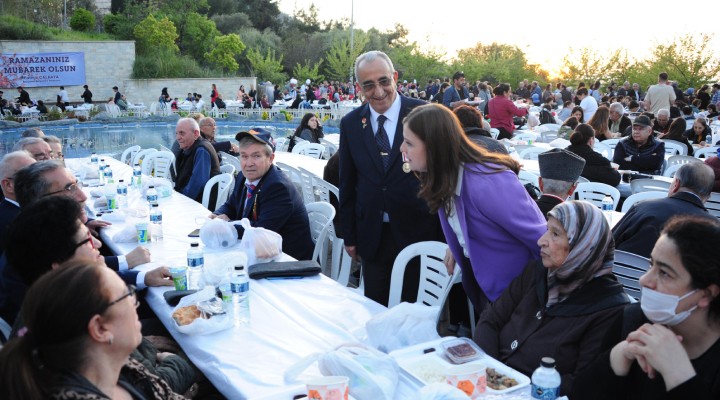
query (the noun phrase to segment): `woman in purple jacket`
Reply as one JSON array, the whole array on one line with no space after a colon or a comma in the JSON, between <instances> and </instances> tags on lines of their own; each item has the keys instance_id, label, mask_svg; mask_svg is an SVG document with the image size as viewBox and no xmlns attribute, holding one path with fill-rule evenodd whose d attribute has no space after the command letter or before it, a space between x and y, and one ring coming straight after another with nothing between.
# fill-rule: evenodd
<instances>
[{"instance_id":1,"label":"woman in purple jacket","mask_svg":"<svg viewBox=\"0 0 720 400\"><path fill-rule=\"evenodd\" d=\"M427 201L431 212L438 212L449 249L445 262L451 273L456 263L462 268L463 286L476 310L481 311L487 301L495 301L514 278L521 273L528 260L540 258L537 241L546 230L545 219L518 179L519 164L508 156L489 152L467 139L456 116L448 109L440 105L430 104L415 108L404 120L402 151L411 170L415 171L421 182L419 197Z\"/></svg>"}]
</instances>

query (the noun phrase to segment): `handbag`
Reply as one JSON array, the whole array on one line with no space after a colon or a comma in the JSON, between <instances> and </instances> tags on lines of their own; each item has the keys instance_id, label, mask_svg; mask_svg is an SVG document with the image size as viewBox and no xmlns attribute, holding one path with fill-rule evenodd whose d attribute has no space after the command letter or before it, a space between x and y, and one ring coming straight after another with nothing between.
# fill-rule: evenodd
<instances>
[{"instance_id":1,"label":"handbag","mask_svg":"<svg viewBox=\"0 0 720 400\"><path fill-rule=\"evenodd\" d=\"M253 279L274 278L290 278L312 276L317 275L322 271L320 266L315 260L306 260L304 261L271 262L252 265L249 268L249 277Z\"/></svg>"}]
</instances>

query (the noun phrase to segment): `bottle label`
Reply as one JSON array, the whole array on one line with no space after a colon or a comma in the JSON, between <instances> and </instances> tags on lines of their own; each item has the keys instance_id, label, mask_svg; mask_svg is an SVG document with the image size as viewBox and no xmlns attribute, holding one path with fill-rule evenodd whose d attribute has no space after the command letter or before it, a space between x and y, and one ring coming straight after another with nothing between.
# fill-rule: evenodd
<instances>
[{"instance_id":1,"label":"bottle label","mask_svg":"<svg viewBox=\"0 0 720 400\"><path fill-rule=\"evenodd\" d=\"M117 192L120 195L127 195L127 187L118 187Z\"/></svg>"},{"instance_id":2,"label":"bottle label","mask_svg":"<svg viewBox=\"0 0 720 400\"><path fill-rule=\"evenodd\" d=\"M157 203L158 199L157 195L147 195L147 201L152 204L153 204Z\"/></svg>"},{"instance_id":3,"label":"bottle label","mask_svg":"<svg viewBox=\"0 0 720 400\"><path fill-rule=\"evenodd\" d=\"M232 293L248 293L249 289L249 282L244 282L242 283L231 283L231 289Z\"/></svg>"},{"instance_id":4,"label":"bottle label","mask_svg":"<svg viewBox=\"0 0 720 400\"><path fill-rule=\"evenodd\" d=\"M154 214L150 214L150 218L151 222L156 223L162 223L162 214L158 213L157 214L153 213Z\"/></svg>"},{"instance_id":5,"label":"bottle label","mask_svg":"<svg viewBox=\"0 0 720 400\"><path fill-rule=\"evenodd\" d=\"M108 197L107 200L107 207L110 211L111 210L117 209L117 203L115 198L113 196L112 198Z\"/></svg>"},{"instance_id":6,"label":"bottle label","mask_svg":"<svg viewBox=\"0 0 720 400\"><path fill-rule=\"evenodd\" d=\"M197 257L195 258L187 258L188 266L192 267L196 267L204 265L204 257Z\"/></svg>"},{"instance_id":7,"label":"bottle label","mask_svg":"<svg viewBox=\"0 0 720 400\"><path fill-rule=\"evenodd\" d=\"M559 387L549 388L539 386L533 383L531 387L531 395L533 399L550 400L554 400L558 397Z\"/></svg>"}]
</instances>

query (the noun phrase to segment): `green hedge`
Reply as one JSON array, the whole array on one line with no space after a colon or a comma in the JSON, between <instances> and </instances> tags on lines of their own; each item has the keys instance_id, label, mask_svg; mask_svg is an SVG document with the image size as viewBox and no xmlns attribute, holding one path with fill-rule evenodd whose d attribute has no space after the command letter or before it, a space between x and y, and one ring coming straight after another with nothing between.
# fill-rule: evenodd
<instances>
[{"instance_id":1,"label":"green hedge","mask_svg":"<svg viewBox=\"0 0 720 400\"><path fill-rule=\"evenodd\" d=\"M0 18L0 38L7 40L52 40L53 36L51 32L47 27L37 24L13 16L3 15Z\"/></svg>"},{"instance_id":2,"label":"green hedge","mask_svg":"<svg viewBox=\"0 0 720 400\"><path fill-rule=\"evenodd\" d=\"M200 66L195 60L187 56L178 55L168 51L159 51L155 53L144 55L137 54L133 68L133 79L175 78L198 78L223 76L220 72Z\"/></svg>"}]
</instances>

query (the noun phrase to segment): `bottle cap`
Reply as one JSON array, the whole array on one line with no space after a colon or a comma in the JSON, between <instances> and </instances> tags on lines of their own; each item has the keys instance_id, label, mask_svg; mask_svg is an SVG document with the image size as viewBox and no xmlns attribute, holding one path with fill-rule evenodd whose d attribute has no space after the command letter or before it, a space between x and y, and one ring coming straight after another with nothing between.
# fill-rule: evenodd
<instances>
[{"instance_id":1,"label":"bottle cap","mask_svg":"<svg viewBox=\"0 0 720 400\"><path fill-rule=\"evenodd\" d=\"M125 180L121 179L120 178L119 183L123 183L124 181Z\"/></svg>"},{"instance_id":2,"label":"bottle cap","mask_svg":"<svg viewBox=\"0 0 720 400\"><path fill-rule=\"evenodd\" d=\"M541 366L548 368L554 368L555 366L555 361L553 358L549 357L543 357L541 360Z\"/></svg>"},{"instance_id":3,"label":"bottle cap","mask_svg":"<svg viewBox=\"0 0 720 400\"><path fill-rule=\"evenodd\" d=\"M244 270L245 266L243 265L235 265L234 268L235 271L240 271Z\"/></svg>"},{"instance_id":4,"label":"bottle cap","mask_svg":"<svg viewBox=\"0 0 720 400\"><path fill-rule=\"evenodd\" d=\"M199 247L199 243L197 242L193 242L192 244L191 242L191 247Z\"/></svg>"},{"instance_id":5,"label":"bottle cap","mask_svg":"<svg viewBox=\"0 0 720 400\"><path fill-rule=\"evenodd\" d=\"M159 204L153 204L152 207L159 207Z\"/></svg>"},{"instance_id":6,"label":"bottle cap","mask_svg":"<svg viewBox=\"0 0 720 400\"><path fill-rule=\"evenodd\" d=\"M152 189L155 187L152 185L148 187L151 189Z\"/></svg>"}]
</instances>

